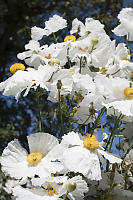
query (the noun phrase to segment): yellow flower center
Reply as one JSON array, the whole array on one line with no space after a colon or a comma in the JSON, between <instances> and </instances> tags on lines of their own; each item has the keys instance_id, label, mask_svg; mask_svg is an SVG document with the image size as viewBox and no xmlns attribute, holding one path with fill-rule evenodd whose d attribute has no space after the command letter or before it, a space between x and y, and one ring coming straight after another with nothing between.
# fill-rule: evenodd
<instances>
[{"instance_id":1,"label":"yellow flower center","mask_svg":"<svg viewBox=\"0 0 133 200\"><path fill-rule=\"evenodd\" d=\"M76 41L76 37L73 35L69 35L64 38L64 42L71 40L72 40L72 42Z\"/></svg>"},{"instance_id":2,"label":"yellow flower center","mask_svg":"<svg viewBox=\"0 0 133 200\"><path fill-rule=\"evenodd\" d=\"M132 88L128 87L130 88L125 88L124 91L124 95L129 98L133 98L133 88Z\"/></svg>"},{"instance_id":3,"label":"yellow flower center","mask_svg":"<svg viewBox=\"0 0 133 200\"><path fill-rule=\"evenodd\" d=\"M131 62L131 60L125 57L124 57L122 58L121 59L121 60L125 60Z\"/></svg>"},{"instance_id":4,"label":"yellow flower center","mask_svg":"<svg viewBox=\"0 0 133 200\"><path fill-rule=\"evenodd\" d=\"M51 57L50 53L48 56L45 56L46 59L50 59Z\"/></svg>"},{"instance_id":5,"label":"yellow flower center","mask_svg":"<svg viewBox=\"0 0 133 200\"><path fill-rule=\"evenodd\" d=\"M17 63L13 64L10 68L10 72L13 74L14 74L19 70L25 71L23 70L25 70L25 66L21 63Z\"/></svg>"},{"instance_id":6,"label":"yellow flower center","mask_svg":"<svg viewBox=\"0 0 133 200\"><path fill-rule=\"evenodd\" d=\"M49 182L46 189L44 189L44 192L48 192L48 195L51 196L55 194L55 195L59 195L58 194L53 186L51 182Z\"/></svg>"},{"instance_id":7,"label":"yellow flower center","mask_svg":"<svg viewBox=\"0 0 133 200\"><path fill-rule=\"evenodd\" d=\"M90 136L92 135L91 134L87 134L86 137L83 142L84 147L88 149L89 150L93 151L97 149L99 147L99 143L98 140L97 140L95 135Z\"/></svg>"},{"instance_id":8,"label":"yellow flower center","mask_svg":"<svg viewBox=\"0 0 133 200\"><path fill-rule=\"evenodd\" d=\"M42 158L42 154L39 152L33 152L35 153L30 153L27 157L27 159L26 159L29 164L34 166L35 165L36 165L40 162Z\"/></svg>"}]
</instances>

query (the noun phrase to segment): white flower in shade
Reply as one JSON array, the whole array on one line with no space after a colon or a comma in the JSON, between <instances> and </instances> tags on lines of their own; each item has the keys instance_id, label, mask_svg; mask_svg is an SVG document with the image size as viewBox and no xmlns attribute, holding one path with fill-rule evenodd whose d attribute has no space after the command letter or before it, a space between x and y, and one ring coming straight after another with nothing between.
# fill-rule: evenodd
<instances>
[{"instance_id":1,"label":"white flower in shade","mask_svg":"<svg viewBox=\"0 0 133 200\"><path fill-rule=\"evenodd\" d=\"M55 73L54 74L51 79L50 82L50 86L49 88L50 94L48 98L48 100L55 102L59 101L58 100L58 92L57 85L58 81L61 81L61 84L60 95L64 95L64 96L71 93L72 89L73 81L72 75L70 74L70 70L68 69L61 69Z\"/></svg>"},{"instance_id":2,"label":"white flower in shade","mask_svg":"<svg viewBox=\"0 0 133 200\"><path fill-rule=\"evenodd\" d=\"M24 200L22 199L28 200L28 198L36 200L52 200L61 199L60 197L65 195L68 191L68 195L69 199L74 200L83 200L84 194L85 193L88 191L87 183L83 180L81 176L76 176L70 179L66 179L68 178L63 176L61 177L46 177L45 179L43 178L36 178L32 179L32 184L35 185L31 187L31 189L26 188L28 189L23 188L20 186L15 187L13 190L13 195L17 197L17 200Z\"/></svg>"},{"instance_id":3,"label":"white flower in shade","mask_svg":"<svg viewBox=\"0 0 133 200\"><path fill-rule=\"evenodd\" d=\"M49 20L45 22L45 29L47 32L47 36L51 34L52 33L57 32L57 31L66 27L67 27L67 21L61 17L57 15L54 15L54 16L49 19Z\"/></svg>"},{"instance_id":4,"label":"white flower in shade","mask_svg":"<svg viewBox=\"0 0 133 200\"><path fill-rule=\"evenodd\" d=\"M79 103L77 111L75 114L75 116L78 120L78 123L81 124L88 124L90 122L94 122L98 114L97 115L97 111L98 111L103 107L102 102L104 102L104 97L101 95L97 95L93 93L92 94L88 92L88 94L84 96L84 98L81 103Z\"/></svg>"},{"instance_id":5,"label":"white flower in shade","mask_svg":"<svg viewBox=\"0 0 133 200\"><path fill-rule=\"evenodd\" d=\"M23 185L27 183L28 179L26 178L27 179L16 180L10 179L12 180L8 179L7 182L6 180L5 187L2 188L9 194L13 193L12 192L12 189L18 185Z\"/></svg>"},{"instance_id":6,"label":"white flower in shade","mask_svg":"<svg viewBox=\"0 0 133 200\"><path fill-rule=\"evenodd\" d=\"M27 137L30 151L30 154L20 145L18 140L16 139L10 142L6 148L4 150L1 159L2 170L5 174L15 178L18 179L29 177L33 177L37 175L41 177L45 177L51 175L51 173L55 173L62 170L63 168L60 162L53 162L57 159L55 157L52 161L49 157L49 152L51 152L54 147L59 144L57 138L47 133L38 132L40 133L33 134Z\"/></svg>"},{"instance_id":7,"label":"white flower in shade","mask_svg":"<svg viewBox=\"0 0 133 200\"><path fill-rule=\"evenodd\" d=\"M119 22L120 20L120 25L117 26L113 31L116 35L121 36L127 35L127 39L130 41L133 41L133 8L123 8L120 12L118 16Z\"/></svg>"},{"instance_id":8,"label":"white flower in shade","mask_svg":"<svg viewBox=\"0 0 133 200\"><path fill-rule=\"evenodd\" d=\"M125 160L127 164L133 164L133 150L132 148L126 156L124 160Z\"/></svg>"},{"instance_id":9,"label":"white flower in shade","mask_svg":"<svg viewBox=\"0 0 133 200\"><path fill-rule=\"evenodd\" d=\"M119 158L103 150L103 149L100 145L95 135L87 134L86 137L82 137L80 134L73 132L71 132L67 134L69 135L64 135L62 140L61 145L65 146L66 150L64 150L62 157L62 161L67 169L76 173L78 172L83 174L86 177L91 180L100 180L101 178L101 171L99 158L103 163L103 157L107 159L111 163L121 163L122 160ZM102 160L101 158L102 156Z\"/></svg>"},{"instance_id":10,"label":"white flower in shade","mask_svg":"<svg viewBox=\"0 0 133 200\"><path fill-rule=\"evenodd\" d=\"M16 186L13 190L13 194L16 198L16 200L30 200L28 199L35 200L59 200L63 198L59 198L57 193L54 187L54 190L53 187L49 185L47 186L52 188L48 189L49 188L45 189L37 187L38 188L34 187L32 189L24 188L20 186ZM49 192L50 194L52 190L52 195L49 195Z\"/></svg>"},{"instance_id":11,"label":"white flower in shade","mask_svg":"<svg viewBox=\"0 0 133 200\"><path fill-rule=\"evenodd\" d=\"M133 198L133 192L132 192L129 190L124 190L119 187L115 187L113 191L111 193L109 197L109 198L117 200L132 200Z\"/></svg>"},{"instance_id":12,"label":"white flower in shade","mask_svg":"<svg viewBox=\"0 0 133 200\"><path fill-rule=\"evenodd\" d=\"M122 132L122 135L124 135L124 137L129 139L130 142L132 142L133 137L132 139L133 135L133 122L129 122L125 124L124 129Z\"/></svg>"},{"instance_id":13,"label":"white flower in shade","mask_svg":"<svg viewBox=\"0 0 133 200\"><path fill-rule=\"evenodd\" d=\"M66 189L67 189L69 193L68 194L68 198L72 200L82 200L84 199L84 195L87 191L88 193L88 190L87 183L83 180L81 176L76 176L72 178L67 180L67 182L65 182L63 186L65 190Z\"/></svg>"},{"instance_id":14,"label":"white flower in shade","mask_svg":"<svg viewBox=\"0 0 133 200\"><path fill-rule=\"evenodd\" d=\"M60 196L65 195L68 191L68 198L72 200L82 200L84 198L84 194L88 191L87 183L82 178L79 174L78 176L72 177L74 178L69 178L66 176L58 177L60 176L54 177L40 178L36 178L32 179L32 183L34 186L38 186L42 187L43 185L43 188L47 188L51 185L55 190L56 191L56 195Z\"/></svg>"}]
</instances>

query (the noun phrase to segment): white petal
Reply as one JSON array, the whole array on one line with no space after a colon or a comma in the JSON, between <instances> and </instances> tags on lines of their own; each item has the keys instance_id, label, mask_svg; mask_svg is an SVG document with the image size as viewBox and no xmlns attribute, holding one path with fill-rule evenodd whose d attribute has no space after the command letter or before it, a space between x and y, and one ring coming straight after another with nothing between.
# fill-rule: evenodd
<instances>
[{"instance_id":1,"label":"white petal","mask_svg":"<svg viewBox=\"0 0 133 200\"><path fill-rule=\"evenodd\" d=\"M107 160L109 160L110 163L120 163L123 161L121 159L110 153L99 149L97 149L98 153L102 154Z\"/></svg>"},{"instance_id":2,"label":"white petal","mask_svg":"<svg viewBox=\"0 0 133 200\"><path fill-rule=\"evenodd\" d=\"M67 168L71 171L82 173L84 175L88 178L92 180L100 180L101 178L101 173L99 160L96 152L92 152L82 147L77 146L67 149L64 151L62 161L66 167Z\"/></svg>"},{"instance_id":3,"label":"white petal","mask_svg":"<svg viewBox=\"0 0 133 200\"><path fill-rule=\"evenodd\" d=\"M45 157L47 153L58 144L59 144L59 143L56 137L53 136L47 133L39 132L34 134L33 134L27 137L28 138L28 142L30 150L30 152L40 152L44 155L43 156L45 155Z\"/></svg>"}]
</instances>

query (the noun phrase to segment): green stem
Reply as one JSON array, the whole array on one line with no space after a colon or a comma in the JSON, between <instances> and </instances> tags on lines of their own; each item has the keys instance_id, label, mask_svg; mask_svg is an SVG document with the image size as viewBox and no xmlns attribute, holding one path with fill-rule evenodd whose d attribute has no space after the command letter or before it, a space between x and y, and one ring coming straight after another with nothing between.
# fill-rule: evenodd
<instances>
[{"instance_id":1,"label":"green stem","mask_svg":"<svg viewBox=\"0 0 133 200\"><path fill-rule=\"evenodd\" d=\"M42 121L41 116L42 114L40 104L40 100L38 92L37 91L37 96L36 94L37 98L38 112L38 118L39 126L39 130L41 133L43 128L42 125Z\"/></svg>"},{"instance_id":2,"label":"green stem","mask_svg":"<svg viewBox=\"0 0 133 200\"><path fill-rule=\"evenodd\" d=\"M102 108L100 113L95 121L94 125L92 129L92 134L90 135L92 135L94 130L97 128L97 124L99 120L103 115L106 110L106 108L104 107Z\"/></svg>"},{"instance_id":3,"label":"green stem","mask_svg":"<svg viewBox=\"0 0 133 200\"><path fill-rule=\"evenodd\" d=\"M69 192L67 191L63 199L66 200L67 200L67 195L68 197Z\"/></svg>"},{"instance_id":4,"label":"green stem","mask_svg":"<svg viewBox=\"0 0 133 200\"><path fill-rule=\"evenodd\" d=\"M54 32L53 34L52 32L55 42L58 43L58 40Z\"/></svg>"},{"instance_id":5,"label":"green stem","mask_svg":"<svg viewBox=\"0 0 133 200\"><path fill-rule=\"evenodd\" d=\"M102 119L102 115L100 118L101 125L102 135L103 133L103 126Z\"/></svg>"},{"instance_id":6,"label":"green stem","mask_svg":"<svg viewBox=\"0 0 133 200\"><path fill-rule=\"evenodd\" d=\"M59 111L61 124L61 131L62 135L64 135L64 131L63 120L62 115L61 104L61 100L60 89L58 89L58 97L59 107Z\"/></svg>"},{"instance_id":7,"label":"green stem","mask_svg":"<svg viewBox=\"0 0 133 200\"><path fill-rule=\"evenodd\" d=\"M81 74L82 62L82 56L80 59L80 68L79 73Z\"/></svg>"},{"instance_id":8,"label":"green stem","mask_svg":"<svg viewBox=\"0 0 133 200\"><path fill-rule=\"evenodd\" d=\"M126 156L130 151L133 147L133 144L130 145L130 146L121 158L124 159Z\"/></svg>"},{"instance_id":9,"label":"green stem","mask_svg":"<svg viewBox=\"0 0 133 200\"><path fill-rule=\"evenodd\" d=\"M117 71L111 74L112 75L113 75L117 74L120 70L119 68Z\"/></svg>"}]
</instances>

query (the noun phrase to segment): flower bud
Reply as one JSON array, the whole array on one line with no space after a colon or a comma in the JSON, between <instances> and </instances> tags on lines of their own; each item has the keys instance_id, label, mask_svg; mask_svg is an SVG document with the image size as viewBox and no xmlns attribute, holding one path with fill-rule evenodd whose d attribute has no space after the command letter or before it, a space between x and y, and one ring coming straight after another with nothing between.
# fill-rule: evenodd
<instances>
[{"instance_id":1,"label":"flower bud","mask_svg":"<svg viewBox=\"0 0 133 200\"><path fill-rule=\"evenodd\" d=\"M64 103L65 99L64 95L61 95L60 99L61 103Z\"/></svg>"},{"instance_id":2,"label":"flower bud","mask_svg":"<svg viewBox=\"0 0 133 200\"><path fill-rule=\"evenodd\" d=\"M56 64L60 65L60 60L57 58L52 59L49 63L51 66L55 66L53 65Z\"/></svg>"},{"instance_id":3,"label":"flower bud","mask_svg":"<svg viewBox=\"0 0 133 200\"><path fill-rule=\"evenodd\" d=\"M66 186L67 193L68 192L73 192L76 188L76 183L73 183L69 182Z\"/></svg>"},{"instance_id":4,"label":"flower bud","mask_svg":"<svg viewBox=\"0 0 133 200\"><path fill-rule=\"evenodd\" d=\"M92 45L96 45L99 41L98 38L94 37L93 39L92 37L91 43L92 41Z\"/></svg>"},{"instance_id":5,"label":"flower bud","mask_svg":"<svg viewBox=\"0 0 133 200\"><path fill-rule=\"evenodd\" d=\"M78 108L79 107L74 106L76 107L73 107L73 114L75 114L77 112Z\"/></svg>"},{"instance_id":6,"label":"flower bud","mask_svg":"<svg viewBox=\"0 0 133 200\"><path fill-rule=\"evenodd\" d=\"M58 80L57 84L57 88L58 90L61 89L62 85L62 84L61 80Z\"/></svg>"}]
</instances>

